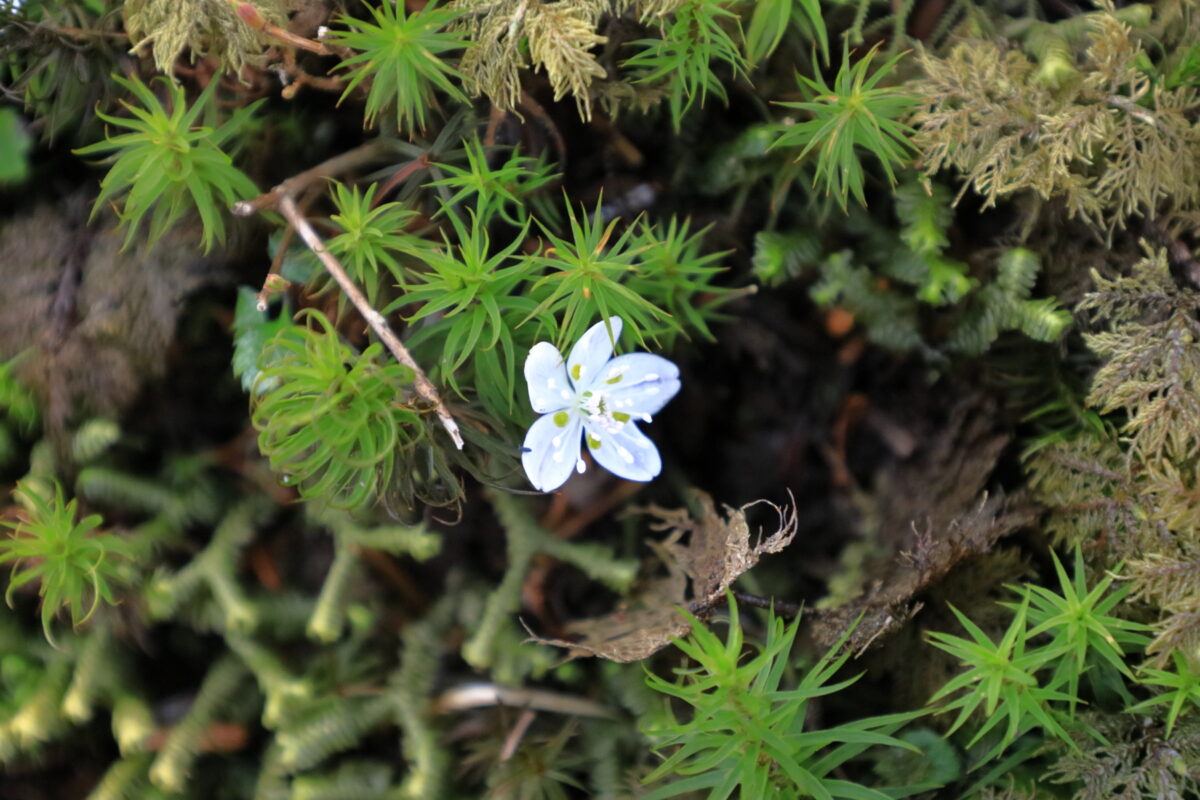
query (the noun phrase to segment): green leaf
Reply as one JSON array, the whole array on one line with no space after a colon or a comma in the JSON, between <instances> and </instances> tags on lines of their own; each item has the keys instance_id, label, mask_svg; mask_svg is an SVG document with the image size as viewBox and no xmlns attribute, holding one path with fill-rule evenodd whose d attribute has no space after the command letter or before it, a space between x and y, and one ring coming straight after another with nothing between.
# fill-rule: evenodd
<instances>
[{"instance_id":1,"label":"green leaf","mask_svg":"<svg viewBox=\"0 0 1200 800\"><path fill-rule=\"evenodd\" d=\"M295 335L286 302L276 317L272 318L269 310L258 310L258 294L252 288L243 286L239 288L233 325L234 339L234 351L232 362L233 374L240 379L244 391L268 391L274 385L269 382L258 383L261 362L268 342L278 334Z\"/></svg>"},{"instance_id":2,"label":"green leaf","mask_svg":"<svg viewBox=\"0 0 1200 800\"><path fill-rule=\"evenodd\" d=\"M832 86L827 83L814 63L814 78L799 76L800 88L808 98L802 102L786 102L779 105L805 113L809 119L779 126L777 138L773 147L798 148L797 161L814 152L816 159L816 182L844 208L850 196L866 206L864 191L865 173L859 153L864 151L872 155L892 185L896 182L895 171L909 162L915 150L910 141L913 130L902 121L916 101L893 88L878 86L880 82L891 73L904 54L894 56L872 73L869 66L878 48L852 64L847 44L841 66Z\"/></svg>"},{"instance_id":3,"label":"green leaf","mask_svg":"<svg viewBox=\"0 0 1200 800\"><path fill-rule=\"evenodd\" d=\"M29 154L32 144L31 138L25 129L24 120L15 109L8 107L0 108L0 184L15 184L24 181L29 173Z\"/></svg>"},{"instance_id":4,"label":"green leaf","mask_svg":"<svg viewBox=\"0 0 1200 800\"><path fill-rule=\"evenodd\" d=\"M357 52L336 67L349 72L342 102L362 83L367 85L365 124L373 127L384 112L394 113L396 130L410 132L425 128L427 109L436 107L435 93L439 90L460 102L466 102L466 96L455 82L463 79L460 73L443 59L445 54L468 47L469 42L459 34L445 30L459 17L460 11L438 7L432 1L418 11L409 14L403 1L383 0L378 7L366 6L374 22L343 15L339 21L350 30L333 32L331 44L347 48Z\"/></svg>"},{"instance_id":5,"label":"green leaf","mask_svg":"<svg viewBox=\"0 0 1200 800\"><path fill-rule=\"evenodd\" d=\"M95 612L102 600L110 604L116 603L114 587L119 580L120 560L130 558L131 552L125 541L117 534L96 532L102 523L100 515L90 515L76 522L77 500L65 501L62 487L56 481L49 485L29 480L19 483L15 495L24 507L23 516L17 521L0 520L12 533L0 540L0 565L13 565L5 597L11 607L14 592L27 584L37 583L41 604L41 620L46 639L54 644L51 628L53 617L65 606L74 626L82 625Z\"/></svg>"},{"instance_id":6,"label":"green leaf","mask_svg":"<svg viewBox=\"0 0 1200 800\"><path fill-rule=\"evenodd\" d=\"M209 110L215 105L214 93L220 81L213 78L191 107L187 106L183 86L162 80L170 99L170 112L147 86L135 77L129 80L115 75L112 79L135 96L142 106L123 103L132 117L116 117L98 113L105 122L128 133L108 134L105 140L74 151L81 156L108 154L109 171L101 182L101 190L91 214L124 198L117 210L121 225L126 228L125 247L129 246L143 224L149 219L147 243L154 244L189 211L195 211L202 221L202 247L209 252L214 242L224 242L225 232L222 209L258 193L254 183L233 165L232 160L217 144L243 133L260 101L235 114L225 123L215 128L194 123L199 112Z\"/></svg>"}]
</instances>

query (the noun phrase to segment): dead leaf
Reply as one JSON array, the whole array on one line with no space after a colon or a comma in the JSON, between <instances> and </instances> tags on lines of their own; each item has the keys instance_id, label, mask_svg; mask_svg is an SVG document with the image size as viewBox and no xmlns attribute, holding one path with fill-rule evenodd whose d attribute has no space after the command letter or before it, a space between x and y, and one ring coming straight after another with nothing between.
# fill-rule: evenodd
<instances>
[{"instance_id":1,"label":"dead leaf","mask_svg":"<svg viewBox=\"0 0 1200 800\"><path fill-rule=\"evenodd\" d=\"M579 641L531 637L529 641L569 648L571 658L587 655L598 656L622 663L644 659L689 631L690 623L679 610L681 606L700 616L724 600L724 592L742 574L756 565L763 554L779 552L793 540L797 529L796 506L779 507L763 499L739 508L725 507L725 516L720 515L709 495L693 489L700 516L695 520L686 509L663 509L653 505L644 512L658 520L651 525L652 529L669 532L663 543L651 543L669 574L648 579L610 615L572 622L566 630L581 637ZM776 532L752 545L746 510L762 502L778 512L781 524Z\"/></svg>"}]
</instances>

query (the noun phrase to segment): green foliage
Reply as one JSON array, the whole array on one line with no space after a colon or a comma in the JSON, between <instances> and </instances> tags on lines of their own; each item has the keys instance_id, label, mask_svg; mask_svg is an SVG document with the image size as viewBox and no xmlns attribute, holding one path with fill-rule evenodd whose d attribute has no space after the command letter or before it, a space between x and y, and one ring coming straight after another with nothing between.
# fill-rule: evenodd
<instances>
[{"instance_id":1,"label":"green foliage","mask_svg":"<svg viewBox=\"0 0 1200 800\"><path fill-rule=\"evenodd\" d=\"M15 373L23 358L19 357L0 363L0 408L6 420L23 433L30 433L37 424L40 416L36 398L17 378Z\"/></svg>"},{"instance_id":2,"label":"green foliage","mask_svg":"<svg viewBox=\"0 0 1200 800\"><path fill-rule=\"evenodd\" d=\"M653 300L640 295L626 284L638 271L638 258L651 243L637 240L635 229L627 228L617 234L620 218L614 218L605 225L599 201L593 214L579 213L568 203L569 237L561 237L542 225L550 247L530 259L532 264L548 271L530 289L539 300L537 306L525 319L531 319L543 312L552 314L560 321L556 343L561 350L568 343L576 341L598 319L605 320L612 316L620 316L634 339L644 347L646 332L664 323L677 329L679 325Z\"/></svg>"},{"instance_id":3,"label":"green foliage","mask_svg":"<svg viewBox=\"0 0 1200 800\"><path fill-rule=\"evenodd\" d=\"M900 714L867 718L821 730L808 730L807 710L814 699L846 689L858 679L830 682L852 653L839 642L803 675L793 689L781 689L799 622L789 625L772 614L768 621L766 642L758 653L746 661L736 602L730 597L729 633L724 643L687 611L681 610L691 624L691 635L674 643L697 666L677 671L681 681L671 682L651 673L646 679L650 688L691 706L691 718L648 729L657 750L670 750L670 755L645 780L652 783L674 774L683 778L649 791L647 800L670 797L691 791L708 790L710 799L729 797L737 789L741 798L758 798L780 793L785 796L884 800L888 794L834 776L842 766L872 745L913 747L892 734L915 714Z\"/></svg>"},{"instance_id":4,"label":"green foliage","mask_svg":"<svg viewBox=\"0 0 1200 800\"><path fill-rule=\"evenodd\" d=\"M775 287L800 277L820 264L823 253L819 237L814 232L804 231L782 232L762 231L755 235L752 263L755 278L766 287Z\"/></svg>"},{"instance_id":5,"label":"green foliage","mask_svg":"<svg viewBox=\"0 0 1200 800\"><path fill-rule=\"evenodd\" d=\"M889 786L904 787L895 791L895 796L903 796L899 792L922 791L934 789L952 784L962 777L963 765L955 746L929 727L911 727L897 734L897 738L917 749L888 748L877 755L873 769Z\"/></svg>"},{"instance_id":6,"label":"green foliage","mask_svg":"<svg viewBox=\"0 0 1200 800\"><path fill-rule=\"evenodd\" d=\"M1135 678L1123 659L1127 653L1143 651L1150 640L1144 633L1149 626L1115 616L1110 613L1130 592L1127 584L1114 591L1110 591L1115 576L1107 574L1089 589L1081 550L1077 545L1074 550L1074 571L1070 578L1053 550L1051 556L1059 582L1058 591L1031 583L1015 590L1028 602L1027 618L1031 626L1025 635L1030 639L1046 633L1051 639L1044 647L1061 655L1049 680L1051 685L1065 685L1072 716L1078 699L1080 675L1087 673L1095 684L1099 674L1113 670L1131 681Z\"/></svg>"},{"instance_id":7,"label":"green foliage","mask_svg":"<svg viewBox=\"0 0 1200 800\"><path fill-rule=\"evenodd\" d=\"M133 118L119 118L97 112L107 123L129 131L77 150L77 154L87 156L111 153L106 160L113 164L101 183L101 191L93 208L93 216L112 201L125 198L118 214L126 231L125 244L127 248L144 222L149 222L148 241L154 243L190 210L198 212L203 227L202 242L207 252L215 241L225 242L225 230L221 208L257 193L255 185L232 164L232 160L220 147L245 131L256 104L239 109L230 119L216 127L199 123L201 113L210 115L218 81L213 79L189 109L181 86L163 81L171 98L171 111L166 109L149 87L136 78L129 80L114 75L113 80L134 94L141 106L123 103Z\"/></svg>"},{"instance_id":8,"label":"green foliage","mask_svg":"<svg viewBox=\"0 0 1200 800\"><path fill-rule=\"evenodd\" d=\"M1186 656L1175 650L1172 654L1173 669L1165 670L1148 667L1144 669L1139 677L1141 683L1148 686L1158 687L1162 690L1149 699L1129 708L1130 713L1139 713L1158 705L1168 705L1166 735L1170 736L1180 715L1186 711L1192 711L1195 706L1200 705L1200 673Z\"/></svg>"},{"instance_id":9,"label":"green foliage","mask_svg":"<svg viewBox=\"0 0 1200 800\"><path fill-rule=\"evenodd\" d=\"M129 549L121 536L111 533L93 533L102 523L102 518L95 514L76 521L78 500L65 501L61 485L54 483L52 488L39 481L18 484L17 497L25 508L24 518L16 522L0 522L12 531L8 537L0 541L0 565L11 564L13 569L5 596L11 607L14 592L36 581L41 602L41 621L47 640L54 642L50 629L53 618L61 608L68 608L73 626L81 625L93 615L103 600L111 604L117 602L113 590L119 575L118 560L129 557Z\"/></svg>"},{"instance_id":10,"label":"green foliage","mask_svg":"<svg viewBox=\"0 0 1200 800\"><path fill-rule=\"evenodd\" d=\"M113 34L121 16L95 0L29 0L14 11L0 4L0 74L11 98L23 100L25 110L37 120L42 138L51 142L66 132L74 140L84 140L94 132L94 108L107 108L111 105L114 86L103 79L115 70L123 52ZM94 30L98 35L82 38L71 37L70 30ZM20 120L11 112L5 115L11 120ZM14 162L5 161L10 169Z\"/></svg>"},{"instance_id":11,"label":"green foliage","mask_svg":"<svg viewBox=\"0 0 1200 800\"><path fill-rule=\"evenodd\" d=\"M461 75L443 59L446 54L466 47L468 43L458 34L447 30L458 16L458 11L430 4L411 14L399 0L381 0L379 7L367 6L374 23L344 15L340 20L349 30L336 32L330 41L357 52L340 63L337 68L349 71L349 77L342 99L368 80L365 120L367 126L374 126L381 114L394 113L396 129L405 132L423 129L426 123L426 110L434 105L435 91L441 90L455 100L465 101L465 96L452 79L460 79Z\"/></svg>"},{"instance_id":12,"label":"green foliage","mask_svg":"<svg viewBox=\"0 0 1200 800\"><path fill-rule=\"evenodd\" d=\"M234 351L231 363L234 375L239 378L243 389L248 392L254 390L261 392L271 388L272 383L258 381L260 360L268 344L278 335L295 337L295 332L286 303L278 315L272 318L268 310L258 308L258 295L253 289L244 286L239 288L233 323Z\"/></svg>"},{"instance_id":13,"label":"green foliage","mask_svg":"<svg viewBox=\"0 0 1200 800\"><path fill-rule=\"evenodd\" d=\"M809 292L818 305L839 307L851 313L875 343L894 349L923 352L926 356L939 361L943 354L982 355L1005 330L1015 330L1039 341L1057 341L1072 320L1053 298L1030 298L1042 264L1030 250L1013 248L999 256L994 279L985 283L968 275L968 266L945 256L951 219L949 194L941 186L906 183L896 191L896 213L900 223L898 231L882 224L862 209L851 209L845 223L845 233L856 247L820 257L818 241L808 233L760 234L756 240L756 271L774 284L815 265L820 277ZM942 329L951 327L943 342L926 342L920 321L922 307L946 307L952 315Z\"/></svg>"},{"instance_id":14,"label":"green foliage","mask_svg":"<svg viewBox=\"0 0 1200 800\"><path fill-rule=\"evenodd\" d=\"M932 31L910 2L796 0L455 0L454 4L230 2L226 0L30 0L0 23L0 82L31 134L86 130L93 106L119 131L80 152L112 157L98 206L117 206L127 247L141 231L155 241L196 207L206 250L225 236L219 207L257 192L224 154L247 142L254 171L288 191L436 387L468 445L454 450L409 371L376 341L311 252L275 222L268 282L239 292L232 352L264 458L246 450L246 426L225 417L238 392L221 380L175 399L175 380L212 377L206 346L225 342L226 293L206 290L171 340L138 341L171 375L130 421L61 400L103 394L108 352L129 344L87 312L133 296L99 259L122 239L55 208L68 234L1 242L11 314L0 320L0 359L33 346L27 361L0 364L0 464L38 496L0 546L15 602L43 587L42 624L64 605L91 624L47 646L31 617L0 617L0 760L19 782L87 744L87 773L98 777L113 746L93 740L110 716L119 757L92 792L93 800L222 795L270 800L703 795L864 799L916 795L1099 798L1193 796L1199 771L1200 564L1195 302L1186 236L1197 203L1196 18L1178 3L1076 14L1052 24L1012 4L949 3ZM1015 491L956 526L937 513L901 559L863 597L869 621L853 633L882 655L869 690L837 676L850 657L849 634L808 668L791 657L798 626L769 616L762 646L748 646L736 612L724 638L675 613L676 601L703 619L723 586L760 554L744 516L707 511L687 525L656 515L672 531L638 584L639 522L603 519L637 486L581 478L558 499L520 497L519 435L531 417L521 366L537 340L567 348L596 320L619 315L629 332L614 346L667 350L722 336L725 314L769 312L730 334L691 401L717 412L702 444L713 480L756 481L737 467L762 442L781 457L826 435L807 423L789 434L778 420L832 422L833 494L811 508L819 526L840 494L858 504L865 526L902 533L914 514L890 504L920 461L968 465L971 430L940 436L942 397L895 417L876 396L902 384L918 400L929 364L957 379L995 373L994 345L1025 349L1021 365L1039 387L1053 360L1065 391L1020 400L1057 435L1032 459L1029 480L1049 512L1044 527L1004 466L992 478ZM998 631L984 613L958 635L933 634L932 663L906 670L904 607L952 585L967 558L1018 523L1082 547L1003 607ZM525 640L520 620L588 653L647 653L662 630L691 631L674 683L635 668L570 660ZM813 309L794 305L803 279L819 304L847 312L874 343L922 353L926 362L845 347L836 360L812 352ZM1171 254L1132 267L1125 237L1100 254L1063 215L1060 203L1111 228L1136 216ZM860 718L880 687L935 697L953 734L900 728L918 713ZM1075 385L1093 365L1064 332L1081 291L1081 263L1100 267L1088 342L1101 363L1088 402ZM916 154L927 172L952 167L991 204L1012 197L1015 215L954 213L954 192L900 170ZM332 92L384 131L365 146L329 104L265 102L251 138L249 100L285 88L284 99ZM73 588L46 594L62 556L34 552L39 524L71 543ZM205 90L188 105L182 85L149 83L150 58L128 58L131 42ZM818 386L782 415L742 388ZM257 283L263 268L234 251L201 261L238 281ZM653 188L645 217L617 219L629 179ZM1009 431L1022 411L1016 402L989 405L976 427ZM622 595L615 615L584 621L560 618L596 604L598 590ZM776 426L735 447L710 438L762 417ZM865 393L870 442L863 451L845 392ZM829 66L828 38L880 44ZM167 683L145 681L150 659L191 663ZM751 271L775 297L730 306ZM900 56L910 33L926 44L924 79ZM453 506L471 495L456 529L415 502ZM201 276L150 289L173 308ZM981 407L968 391L947 411L949 429ZM111 534L63 498L72 494L123 529ZM51 174L63 152L34 149L33 175ZM664 104L677 136L633 114ZM798 587L786 570L761 576L777 597ZM855 613L809 625L824 642ZM790 65L810 46L814 56L796 91ZM233 751L212 746L223 730L247 734ZM949 654L966 670L938 686ZM769 314L795 312L794 327L779 332ZM125 114L111 111L114 91L132 96ZM1152 642L1128 616L1156 621ZM696 467L668 457L677 481ZM290 31L254 27L256 13ZM494 486L475 492L461 472ZM937 476L917 492L941 496ZM944 45L962 33L970 53Z\"/></svg>"},{"instance_id":15,"label":"green foliage","mask_svg":"<svg viewBox=\"0 0 1200 800\"><path fill-rule=\"evenodd\" d=\"M0 113L0 185L20 184L29 176L29 152L32 142L20 114L12 108L1 108Z\"/></svg>"},{"instance_id":16,"label":"green foliage","mask_svg":"<svg viewBox=\"0 0 1200 800\"><path fill-rule=\"evenodd\" d=\"M190 49L193 60L198 56L212 55L237 74L251 57L262 51L263 43L256 31L239 18L235 4L224 0L124 0L125 21L134 51L153 41L154 61L160 70L169 75L173 72L176 61L185 49ZM287 4L281 0L258 0L252 5L258 15L279 26L286 23Z\"/></svg>"},{"instance_id":17,"label":"green foliage","mask_svg":"<svg viewBox=\"0 0 1200 800\"><path fill-rule=\"evenodd\" d=\"M334 557L306 627L306 632L311 639L327 643L335 641L343 634L348 608L348 594L357 572L356 567L363 547L396 555L407 555L418 561L425 561L437 554L441 541L440 537L421 526L398 525L364 526L356 522L350 515L339 512L322 514L321 519L329 525L335 537L335 550Z\"/></svg>"},{"instance_id":18,"label":"green foliage","mask_svg":"<svg viewBox=\"0 0 1200 800\"><path fill-rule=\"evenodd\" d=\"M636 563L617 558L602 548L591 546L587 543L565 541L556 538L538 524L528 508L515 496L493 490L488 497L506 533L508 561L502 581L489 596L480 617L472 622L472 634L462 648L462 657L476 669L494 667L500 653L500 646L512 613L520 607L522 587L536 556L541 553L571 564L593 580L602 582L615 591L627 591L636 573Z\"/></svg>"},{"instance_id":19,"label":"green foliage","mask_svg":"<svg viewBox=\"0 0 1200 800\"><path fill-rule=\"evenodd\" d=\"M405 284L404 270L398 258L402 254L423 254L428 249L420 239L406 233L418 214L396 202L376 204L375 195L378 185L372 183L363 194L356 188L334 183L333 199L336 209L330 220L342 231L328 240L327 247L339 260L357 286L362 287L371 305L375 306L383 277L380 272L381 265L396 283Z\"/></svg>"},{"instance_id":20,"label":"green foliage","mask_svg":"<svg viewBox=\"0 0 1200 800\"><path fill-rule=\"evenodd\" d=\"M820 279L811 287L810 296L818 305L840 307L850 312L865 328L869 339L884 346L903 351L929 352L918 328L917 303L897 292L889 291L887 283L882 283L870 268L856 263L852 252L844 250L827 256L819 265Z\"/></svg>"},{"instance_id":21,"label":"green foliage","mask_svg":"<svg viewBox=\"0 0 1200 800\"><path fill-rule=\"evenodd\" d=\"M1055 342L1071 324L1070 313L1058 307L1057 301L1052 297L1032 299L1031 295L1041 268L1040 260L1032 251L1022 248L1013 248L1003 253L998 260L995 280L987 284L971 296L967 313L945 345L950 351L967 355L978 355L984 352L1003 331L1016 330L1037 341Z\"/></svg>"},{"instance_id":22,"label":"green foliage","mask_svg":"<svg viewBox=\"0 0 1200 800\"><path fill-rule=\"evenodd\" d=\"M739 19L718 0L685 0L674 5L672 11L662 19L662 36L657 39L639 40L630 44L643 48L621 65L632 72L636 83L655 84L666 82L667 101L675 131L679 131L683 117L698 99L701 108L710 93L727 102L727 93L721 80L712 69L713 61L720 62L729 68L734 79L746 77L749 65L727 27L734 25L740 38ZM766 43L758 43L757 48L766 49Z\"/></svg>"},{"instance_id":23,"label":"green foliage","mask_svg":"<svg viewBox=\"0 0 1200 800\"><path fill-rule=\"evenodd\" d=\"M37 752L41 745L61 734L67 723L61 711L61 704L70 676L70 662L60 654L39 658L32 647L24 647L13 629L5 632L5 643L9 648L0 670L0 687L6 690L0 699L0 759L10 763L18 754Z\"/></svg>"},{"instance_id":24,"label":"green foliage","mask_svg":"<svg viewBox=\"0 0 1200 800\"><path fill-rule=\"evenodd\" d=\"M172 727L149 770L149 778L158 787L169 793L181 792L187 785L189 776L204 742L204 736L215 716L229 704L246 677L246 668L235 658L227 654L209 668L193 702L182 720Z\"/></svg>"},{"instance_id":25,"label":"green foliage","mask_svg":"<svg viewBox=\"0 0 1200 800\"><path fill-rule=\"evenodd\" d=\"M957 609L951 609L969 634L970 639L939 632L929 634L930 642L962 663L966 669L939 688L929 702L942 704L938 712L958 711L949 732L954 733L976 714L975 731L966 747L982 742L992 744L975 766L994 759L1028 733L1046 740L1043 751L1061 752L1064 763L1080 764L1092 755L1096 744L1107 746L1105 717L1095 713L1076 714L1080 699L1080 677L1086 675L1098 705L1104 703L1133 704L1131 689L1151 683L1128 668L1125 658L1142 653L1149 642L1148 627L1113 613L1131 592L1127 585L1113 590L1114 575L1106 575L1089 587L1081 549L1075 548L1073 576L1052 553L1058 589L1029 583L1011 587L1020 602L1003 603L1013 616L998 643ZM1140 712L1154 705L1175 701L1171 698L1141 703L1127 710ZM1009 766L1032 755L1018 751L1007 757Z\"/></svg>"},{"instance_id":26,"label":"green foliage","mask_svg":"<svg viewBox=\"0 0 1200 800\"><path fill-rule=\"evenodd\" d=\"M686 327L709 341L716 341L708 323L725 319L715 309L742 292L738 290L717 286L712 281L726 269L718 265L728 253L702 253L701 248L706 229L691 234L689 220L680 222L673 216L664 226L642 219L639 231L640 244L634 246L640 253L640 267L626 283L636 295L657 299L670 318L647 330L646 335L662 344L667 352L673 349L677 335Z\"/></svg>"},{"instance_id":27,"label":"green foliage","mask_svg":"<svg viewBox=\"0 0 1200 800\"><path fill-rule=\"evenodd\" d=\"M336 507L358 507L387 488L395 467L396 453L413 440L412 427L419 424L419 413L402 400L412 379L412 371L402 365L381 363L383 348L377 342L358 355L343 343L330 322L317 310L303 312L310 323L299 338L280 332L263 353L267 361L257 380L271 387L255 397L252 420L259 433L259 446L286 485L294 485L304 498L325 501Z\"/></svg>"},{"instance_id":28,"label":"green foliage","mask_svg":"<svg viewBox=\"0 0 1200 800\"><path fill-rule=\"evenodd\" d=\"M1059 691L1053 681L1043 683L1035 675L1049 664L1067 655L1066 644L1059 642L1045 646L1030 646L1027 617L1030 601L1026 598L1018 606L1008 627L999 642L995 642L959 610L951 606L952 612L970 635L969 639L942 632L930 632L929 642L948 653L965 666L964 671L941 686L930 699L931 704L940 704L939 713L958 712L950 728L951 734L964 725L978 709L983 711L983 719L966 746L971 747L997 726L1007 721L996 744L983 756L982 761L990 760L1028 731L1036 729L1073 745L1072 739L1060 720L1054 703L1066 702L1075 705L1077 698Z\"/></svg>"},{"instance_id":29,"label":"green foliage","mask_svg":"<svg viewBox=\"0 0 1200 800\"><path fill-rule=\"evenodd\" d=\"M956 44L945 58L923 50L918 55L926 77L912 85L920 103L911 123L919 130L915 141L929 176L949 166L965 176L964 191L970 186L990 205L1015 192L1031 191L1043 199L1061 199L1068 211L1112 232L1134 214L1154 215L1161 205L1188 209L1200 201L1200 135L1184 111L1191 102L1190 89L1154 85L1142 68L1143 51L1129 28L1109 8L1087 16L1091 28L1076 73L1075 57L1067 51L1070 76L1042 69L1018 48L1001 49L993 41L973 40Z\"/></svg>"},{"instance_id":30,"label":"green foliage","mask_svg":"<svg viewBox=\"0 0 1200 800\"><path fill-rule=\"evenodd\" d=\"M533 158L521 155L517 148L511 148L506 159L500 164L495 149L487 151L477 136L464 142L463 151L467 163L465 168L441 162L431 168L447 175L425 185L431 188L437 188L442 195L442 208L439 215L461 204L472 203L482 219L489 220L494 213L511 226L522 227L529 223L529 211L527 205L538 191L555 180L550 167L542 158ZM539 208L539 216L549 221L547 213L556 206Z\"/></svg>"},{"instance_id":31,"label":"green foliage","mask_svg":"<svg viewBox=\"0 0 1200 800\"><path fill-rule=\"evenodd\" d=\"M351 748L367 733L390 717L392 710L390 703L371 698L342 699L332 697L313 707L299 720L279 733L277 739L280 750L281 765L290 773L300 772L310 768L334 754Z\"/></svg>"},{"instance_id":32,"label":"green foliage","mask_svg":"<svg viewBox=\"0 0 1200 800\"><path fill-rule=\"evenodd\" d=\"M907 182L895 190L896 214L900 223L900 240L916 258L902 258L895 271L917 287L917 299L931 305L945 305L955 303L964 297L978 283L966 276L966 265L946 258L942 255L949 245L948 232L953 216L947 189L939 184Z\"/></svg>"},{"instance_id":33,"label":"green foliage","mask_svg":"<svg viewBox=\"0 0 1200 800\"><path fill-rule=\"evenodd\" d=\"M536 273L532 261L511 259L524 238L524 230L502 249L493 252L485 220L480 213L471 213L469 224L452 211L446 215L455 235L453 245L447 236L442 247L430 250L425 259L426 271L416 272L404 295L393 306L421 303L420 308L409 319L413 322L435 316L437 320L414 335L410 345L418 349L426 341L437 341L442 375L455 392L464 393L456 372L470 360L475 371L477 390L486 407L502 419L514 415L518 370L531 341L518 338L515 331L520 322L538 313L537 304L522 291Z\"/></svg>"},{"instance_id":34,"label":"green foliage","mask_svg":"<svg viewBox=\"0 0 1200 800\"><path fill-rule=\"evenodd\" d=\"M807 99L801 102L784 102L779 105L805 113L811 118L781 125L773 147L800 148L795 160L801 160L812 151L816 157L816 182L844 208L850 196L866 206L864 191L865 175L859 151L869 152L883 169L890 183L896 184L895 170L908 162L914 149L909 140L913 130L900 120L910 112L915 99L891 87L879 85L894 69L902 56L892 57L872 73L869 69L876 50L851 64L848 46L844 51L841 65L831 87L817 69L813 78L796 76Z\"/></svg>"},{"instance_id":35,"label":"green foliage","mask_svg":"<svg viewBox=\"0 0 1200 800\"><path fill-rule=\"evenodd\" d=\"M759 65L772 55L781 42L790 25L796 23L809 29L820 50L825 61L829 60L828 36L822 15L819 0L758 0L754 5L750 23L745 33L745 49L747 58L751 64Z\"/></svg>"}]
</instances>

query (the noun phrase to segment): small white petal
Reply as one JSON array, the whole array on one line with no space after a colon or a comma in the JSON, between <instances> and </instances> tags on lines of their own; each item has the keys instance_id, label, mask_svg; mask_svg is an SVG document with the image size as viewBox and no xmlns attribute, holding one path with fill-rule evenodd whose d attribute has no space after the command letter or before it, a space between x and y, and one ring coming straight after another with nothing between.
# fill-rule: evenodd
<instances>
[{"instance_id":1,"label":"small white petal","mask_svg":"<svg viewBox=\"0 0 1200 800\"><path fill-rule=\"evenodd\" d=\"M550 342L539 342L532 347L525 362L524 371L533 410L542 414L552 412L565 407L564 399L570 399L571 395L568 391L565 398L558 392L559 387L568 386L565 363L560 352Z\"/></svg>"},{"instance_id":2,"label":"small white petal","mask_svg":"<svg viewBox=\"0 0 1200 800\"><path fill-rule=\"evenodd\" d=\"M579 458L581 435L581 423L578 415L561 411L554 414L547 414L537 419L527 432L522 449L522 464L531 484L540 491L551 491L558 488L570 477L572 469Z\"/></svg>"},{"instance_id":3,"label":"small white petal","mask_svg":"<svg viewBox=\"0 0 1200 800\"><path fill-rule=\"evenodd\" d=\"M609 318L607 327L603 321L595 324L582 336L572 349L567 361L567 370L576 390L581 391L591 384L593 376L599 376L606 363L610 360L613 352L613 343L620 338L623 324L621 318L614 316ZM611 327L612 339L609 338L609 327Z\"/></svg>"},{"instance_id":4,"label":"small white petal","mask_svg":"<svg viewBox=\"0 0 1200 800\"><path fill-rule=\"evenodd\" d=\"M632 422L625 425L616 434L594 429L586 420L584 426L592 442L588 442L588 448L596 462L617 476L628 480L645 482L651 480L661 472L661 458L656 447ZM591 446L599 436L600 442L598 447Z\"/></svg>"},{"instance_id":5,"label":"small white petal","mask_svg":"<svg viewBox=\"0 0 1200 800\"><path fill-rule=\"evenodd\" d=\"M657 413L681 388L678 369L671 361L656 355L644 353L631 353L614 357L609 363L610 369L622 369L620 380L603 384L603 389L610 398L614 407L621 408L635 418L644 419L648 415Z\"/></svg>"}]
</instances>

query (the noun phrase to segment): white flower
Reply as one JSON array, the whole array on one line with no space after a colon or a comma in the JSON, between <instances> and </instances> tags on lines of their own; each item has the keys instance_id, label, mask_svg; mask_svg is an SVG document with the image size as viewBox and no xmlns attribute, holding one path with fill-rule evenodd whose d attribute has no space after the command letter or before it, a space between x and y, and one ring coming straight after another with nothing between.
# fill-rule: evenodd
<instances>
[{"instance_id":1,"label":"white flower","mask_svg":"<svg viewBox=\"0 0 1200 800\"><path fill-rule=\"evenodd\" d=\"M531 349L524 366L532 408L542 415L531 426L525 438L521 461L532 485L540 491L552 491L567 481L573 468L582 473L586 467L580 453L581 433L595 461L619 477L635 481L649 481L661 472L661 458L654 444L638 428L636 422L648 422L680 389L679 369L666 358L646 353L631 353L612 357L612 343L621 336L622 320L616 316L609 318L612 340L603 321L591 327L577 342L566 361L552 343L540 342Z\"/></svg>"}]
</instances>

